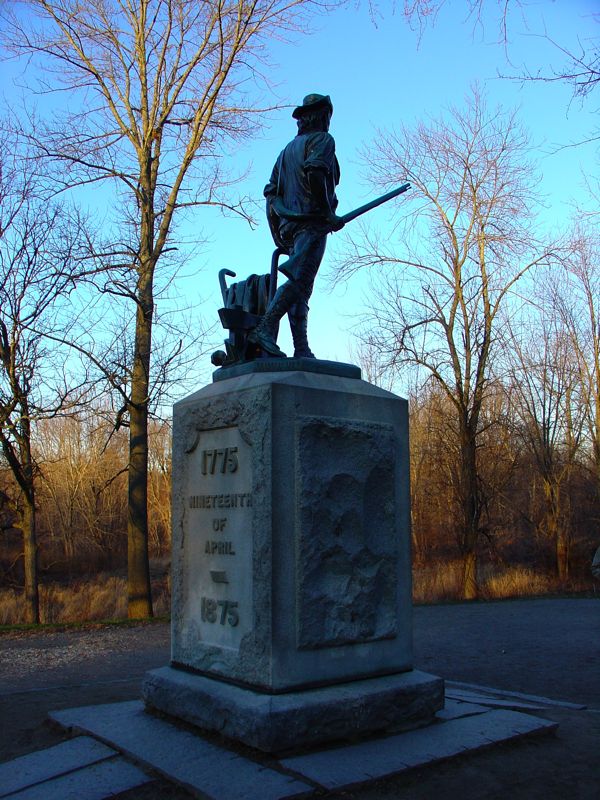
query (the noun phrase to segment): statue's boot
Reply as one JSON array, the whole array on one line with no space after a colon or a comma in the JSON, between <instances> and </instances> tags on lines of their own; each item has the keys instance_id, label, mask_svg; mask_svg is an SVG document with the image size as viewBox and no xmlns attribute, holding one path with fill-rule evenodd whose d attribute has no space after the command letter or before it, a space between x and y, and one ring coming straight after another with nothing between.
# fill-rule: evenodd
<instances>
[{"instance_id":1,"label":"statue's boot","mask_svg":"<svg viewBox=\"0 0 600 800\"><path fill-rule=\"evenodd\" d=\"M279 321L298 300L298 290L292 282L288 281L278 289L268 307L266 312L258 326L248 335L249 341L258 345L270 355L285 358L285 354L278 346L275 340L278 330Z\"/></svg>"},{"instance_id":2,"label":"statue's boot","mask_svg":"<svg viewBox=\"0 0 600 800\"><path fill-rule=\"evenodd\" d=\"M288 316L294 347L294 357L299 358L316 358L312 352L309 347L307 335L307 320L309 308L307 302L298 302L288 310Z\"/></svg>"}]
</instances>

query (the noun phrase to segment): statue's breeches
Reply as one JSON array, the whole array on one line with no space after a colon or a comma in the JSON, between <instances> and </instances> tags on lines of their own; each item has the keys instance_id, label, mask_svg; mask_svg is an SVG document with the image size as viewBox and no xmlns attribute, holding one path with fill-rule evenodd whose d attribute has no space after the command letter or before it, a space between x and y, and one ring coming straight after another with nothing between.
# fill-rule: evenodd
<instances>
[{"instance_id":1,"label":"statue's breeches","mask_svg":"<svg viewBox=\"0 0 600 800\"><path fill-rule=\"evenodd\" d=\"M289 259L282 266L281 271L295 283L298 293L304 301L308 301L312 293L314 281L324 254L326 245L326 234L321 229L317 230L305 228L298 231L294 237Z\"/></svg>"}]
</instances>

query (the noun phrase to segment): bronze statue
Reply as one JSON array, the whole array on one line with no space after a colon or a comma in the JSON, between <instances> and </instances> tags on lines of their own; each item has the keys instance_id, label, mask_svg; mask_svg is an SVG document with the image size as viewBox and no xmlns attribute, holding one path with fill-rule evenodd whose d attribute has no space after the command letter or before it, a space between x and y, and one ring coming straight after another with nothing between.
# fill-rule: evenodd
<instances>
[{"instance_id":1,"label":"bronze statue","mask_svg":"<svg viewBox=\"0 0 600 800\"><path fill-rule=\"evenodd\" d=\"M348 222L406 191L411 185L407 183L342 216L335 214L338 203L335 192L341 174L335 152L335 141L328 131L333 109L329 95L308 94L292 114L298 125L298 133L279 155L264 191L267 205L267 219L277 248L273 254L270 275L253 275L227 287L225 276L237 276L232 270L222 269L219 276L224 305L219 311L221 322L230 333L225 343L226 351L219 350L212 354L213 365L227 367L264 357L286 357L276 343L280 319L287 313L294 345L294 358L316 358L309 348L307 332L308 301L312 293L314 281L325 251L327 233L339 230ZM278 271L289 279L277 288ZM279 267L280 255L288 255L288 260Z\"/></svg>"},{"instance_id":2,"label":"bronze statue","mask_svg":"<svg viewBox=\"0 0 600 800\"><path fill-rule=\"evenodd\" d=\"M267 215L274 240L280 250L289 256L288 261L279 269L289 279L276 292L259 324L248 338L272 356L286 357L275 342L279 321L287 312L294 344L294 357L315 358L308 345L307 329L308 301L312 293L314 281L325 251L327 233L343 228L344 220L335 214L338 202L334 192L341 176L333 138L328 132L333 109L329 95L309 94L293 113L298 125L298 133L279 155L264 191L267 202Z\"/></svg>"}]
</instances>

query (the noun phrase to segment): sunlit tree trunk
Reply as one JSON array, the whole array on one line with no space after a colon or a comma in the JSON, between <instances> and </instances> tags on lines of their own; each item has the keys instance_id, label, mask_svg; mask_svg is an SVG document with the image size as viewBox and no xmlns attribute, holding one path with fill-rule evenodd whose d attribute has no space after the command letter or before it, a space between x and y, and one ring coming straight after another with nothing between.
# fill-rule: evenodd
<instances>
[{"instance_id":1,"label":"sunlit tree trunk","mask_svg":"<svg viewBox=\"0 0 600 800\"><path fill-rule=\"evenodd\" d=\"M463 559L463 574L462 595L464 600L472 600L477 598L478 594L477 571L477 546L480 529L481 505L478 476L476 438L472 423L465 423L461 433L459 473L460 471L459 500L461 507L461 515L460 548Z\"/></svg>"},{"instance_id":2,"label":"sunlit tree trunk","mask_svg":"<svg viewBox=\"0 0 600 800\"><path fill-rule=\"evenodd\" d=\"M38 624L40 620L38 577L38 548L36 532L35 481L34 466L31 447L31 423L27 398L22 392L16 379L16 370L12 370L12 382L19 411L18 419L4 421L5 428L0 436L3 451L20 491L19 517L22 534L24 577L24 606L23 617L26 623ZM9 429L11 433L10 440L6 434Z\"/></svg>"},{"instance_id":3,"label":"sunlit tree trunk","mask_svg":"<svg viewBox=\"0 0 600 800\"><path fill-rule=\"evenodd\" d=\"M561 506L561 489L562 477L549 474L543 478L543 491L546 505L546 509L540 526L544 533L553 544L555 555L555 571L559 580L563 581L568 578L569 570L569 547L568 522L565 518Z\"/></svg>"},{"instance_id":4,"label":"sunlit tree trunk","mask_svg":"<svg viewBox=\"0 0 600 800\"><path fill-rule=\"evenodd\" d=\"M149 385L153 307L151 270L147 268L142 271L138 285L139 300L136 317L135 346L129 414L130 422L130 438L128 488L128 615L131 619L153 616L149 563L148 540L148 419Z\"/></svg>"},{"instance_id":5,"label":"sunlit tree trunk","mask_svg":"<svg viewBox=\"0 0 600 800\"><path fill-rule=\"evenodd\" d=\"M39 624L40 617L38 581L38 548L36 532L36 518L34 476L34 465L31 446L31 424L28 400L23 396L20 403L21 413L18 436L18 443L20 455L21 477L21 488L23 501L22 522L24 569L25 582L25 622Z\"/></svg>"},{"instance_id":6,"label":"sunlit tree trunk","mask_svg":"<svg viewBox=\"0 0 600 800\"><path fill-rule=\"evenodd\" d=\"M22 524L25 589L24 621L28 623L40 624L40 610L38 580L38 549L36 529L35 498L33 491L23 496Z\"/></svg>"},{"instance_id":7,"label":"sunlit tree trunk","mask_svg":"<svg viewBox=\"0 0 600 800\"><path fill-rule=\"evenodd\" d=\"M565 526L560 526L556 533L556 554L557 574L560 581L563 582L569 578L569 572L570 538L568 530Z\"/></svg>"}]
</instances>

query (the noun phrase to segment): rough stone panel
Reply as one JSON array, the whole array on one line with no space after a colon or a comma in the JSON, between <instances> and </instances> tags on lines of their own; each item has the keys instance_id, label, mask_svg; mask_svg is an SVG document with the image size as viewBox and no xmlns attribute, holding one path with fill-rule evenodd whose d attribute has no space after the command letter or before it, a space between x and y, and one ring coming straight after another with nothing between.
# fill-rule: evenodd
<instances>
[{"instance_id":1,"label":"rough stone panel","mask_svg":"<svg viewBox=\"0 0 600 800\"><path fill-rule=\"evenodd\" d=\"M322 417L300 417L297 421L297 451L298 489L296 498L297 540L297 640L299 648L312 649L395 637L397 633L397 554L395 484L395 444L393 426Z\"/></svg>"}]
</instances>

